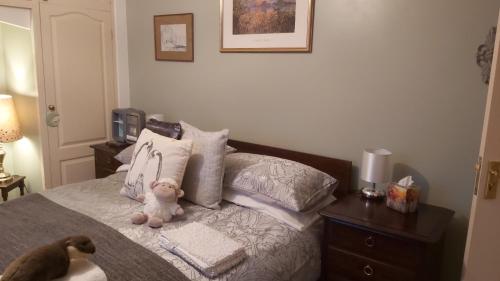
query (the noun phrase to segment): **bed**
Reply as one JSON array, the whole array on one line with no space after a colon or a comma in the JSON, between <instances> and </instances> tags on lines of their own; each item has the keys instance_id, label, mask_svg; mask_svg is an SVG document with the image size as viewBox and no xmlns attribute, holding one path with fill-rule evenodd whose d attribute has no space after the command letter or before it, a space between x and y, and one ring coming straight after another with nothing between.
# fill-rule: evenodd
<instances>
[{"instance_id":1,"label":"bed","mask_svg":"<svg viewBox=\"0 0 500 281\"><path fill-rule=\"evenodd\" d=\"M160 247L159 242L160 230L155 230L145 226L137 226L130 224L130 218L133 213L141 210L141 204L118 194L125 178L125 173L117 173L106 178L63 186L42 193L43 197L66 208L89 217L117 231L122 235L160 257L175 267L190 280L319 280L321 268L321 236L323 229L320 221L304 231L299 231L262 213L223 201L221 210L210 210L184 201L180 202L186 213L183 219L168 223L163 229L175 228L194 221L209 225L244 245L248 258L241 264L215 279L209 279L181 259ZM314 167L335 177L338 181L335 196L340 197L347 193L350 186L352 163L347 161L232 140L227 143L242 152L268 155L296 161ZM4 256L0 256L0 270L8 263ZM34 247L29 243L24 243L15 249ZM0 205L0 215L10 207ZM85 234L85 227L81 230ZM130 278L129 280L142 280Z\"/></svg>"}]
</instances>

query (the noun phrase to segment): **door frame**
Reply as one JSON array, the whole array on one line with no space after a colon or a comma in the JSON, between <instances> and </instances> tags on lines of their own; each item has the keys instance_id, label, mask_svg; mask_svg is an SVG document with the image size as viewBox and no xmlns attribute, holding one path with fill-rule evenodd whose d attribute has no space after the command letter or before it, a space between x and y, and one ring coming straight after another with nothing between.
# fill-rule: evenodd
<instances>
[{"instance_id":1,"label":"door frame","mask_svg":"<svg viewBox=\"0 0 500 281\"><path fill-rule=\"evenodd\" d=\"M39 0L33 0L29 1L23 0L0 0L0 5L9 7L30 9L32 18L32 28L31 33L33 45L32 47L34 56L35 68L35 75L38 97L38 124L40 135L41 148L42 150L41 154L42 163L41 167L42 171L42 180L43 190L46 190L46 186L51 186L52 180L50 170L50 157L49 148L48 129L45 123L46 106L45 97L45 86L43 66L43 54L41 37L40 12Z\"/></svg>"},{"instance_id":2,"label":"door frame","mask_svg":"<svg viewBox=\"0 0 500 281\"><path fill-rule=\"evenodd\" d=\"M500 33L497 33L495 41L495 49L492 62L490 83L488 87L488 93L485 110L478 163L476 169L476 178L469 219L469 225L463 262L462 275L462 280L475 280L479 276L475 275L482 271L479 264L484 264L478 259L478 255L485 259L492 258L486 253L478 253L479 249L485 249L477 241L488 241L498 233L498 228L495 228L491 231L485 232L485 219L490 215L493 217L500 203L499 194L494 198L486 198L488 182L489 164L492 161L499 161L494 155L498 155L498 151L492 148L492 141L497 139L499 135L492 133L497 131L498 127L498 111L493 110L498 110L500 95L500 67ZM500 27L500 15L497 21L497 27ZM491 263L484 267L491 266Z\"/></svg>"},{"instance_id":3,"label":"door frame","mask_svg":"<svg viewBox=\"0 0 500 281\"><path fill-rule=\"evenodd\" d=\"M35 66L35 75L38 97L38 123L40 135L42 169L42 189L45 190L52 186L51 165L52 161L50 152L48 128L45 121L45 117L47 113L46 91L44 67L43 62L43 54L41 30L40 4L43 0L0 0L0 6L5 6L9 7L30 9L32 17L32 28L31 33L33 45L33 50ZM117 74L118 72L117 65L116 36L114 36L114 50L112 56L114 72L115 72L114 84L116 99L118 101ZM113 32L115 32L117 23L115 19L115 0L109 0L109 11L111 12Z\"/></svg>"}]
</instances>

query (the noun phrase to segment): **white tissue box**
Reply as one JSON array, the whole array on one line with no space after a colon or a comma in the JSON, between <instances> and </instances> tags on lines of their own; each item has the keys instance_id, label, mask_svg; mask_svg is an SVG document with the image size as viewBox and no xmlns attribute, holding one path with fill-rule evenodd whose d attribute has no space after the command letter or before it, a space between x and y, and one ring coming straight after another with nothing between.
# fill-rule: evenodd
<instances>
[{"instance_id":1,"label":"white tissue box","mask_svg":"<svg viewBox=\"0 0 500 281\"><path fill-rule=\"evenodd\" d=\"M403 187L396 183L390 183L387 189L387 200L386 202L388 207L403 213L412 213L416 211L418 206L420 192L420 188L414 185L407 187Z\"/></svg>"}]
</instances>

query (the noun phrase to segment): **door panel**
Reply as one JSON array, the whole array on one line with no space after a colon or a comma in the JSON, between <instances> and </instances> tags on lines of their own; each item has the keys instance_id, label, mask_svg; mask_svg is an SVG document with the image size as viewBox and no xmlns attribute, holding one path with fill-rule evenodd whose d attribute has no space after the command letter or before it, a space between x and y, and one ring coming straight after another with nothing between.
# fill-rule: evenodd
<instances>
[{"instance_id":1,"label":"door panel","mask_svg":"<svg viewBox=\"0 0 500 281\"><path fill-rule=\"evenodd\" d=\"M80 181L94 178L93 153L89 145L105 141L111 138L110 123L111 109L116 106L116 99L114 71L114 61L111 13L70 8L50 3L41 3L41 13L42 41L44 64L47 107L54 104L56 112L60 115L59 127L49 127L49 139L51 163L52 186Z\"/></svg>"},{"instance_id":2,"label":"door panel","mask_svg":"<svg viewBox=\"0 0 500 281\"><path fill-rule=\"evenodd\" d=\"M53 56L55 77L55 91L58 111L62 120L59 126L59 142L61 147L87 141L97 141L106 139L106 125L100 120L105 120L106 109L104 71L102 67L103 50L105 46L102 38L104 25L101 21L79 13L71 13L51 17ZM85 120L95 126L80 126L82 119L82 112L92 112L92 114L86 114ZM84 56L76 55L80 52L84 53Z\"/></svg>"},{"instance_id":3,"label":"door panel","mask_svg":"<svg viewBox=\"0 0 500 281\"><path fill-rule=\"evenodd\" d=\"M500 220L497 218L500 213L500 193L497 193L497 197L489 199L485 197L488 186L488 177L490 173L495 172L489 170L489 165L490 161L500 161L500 53L500 34L497 33L495 50L493 60L483 130L481 145L480 149L481 169L479 173L478 189L477 194L473 196L465 255L464 259L463 276L463 281L474 281L483 280L500 281L500 269L499 265L500 249ZM500 17L497 30L500 31Z\"/></svg>"},{"instance_id":4,"label":"door panel","mask_svg":"<svg viewBox=\"0 0 500 281\"><path fill-rule=\"evenodd\" d=\"M65 5L74 8L88 9L97 10L112 11L112 1L110 0L44 0L51 4L60 5ZM122 0L117 0L120 1L124 1Z\"/></svg>"},{"instance_id":5,"label":"door panel","mask_svg":"<svg viewBox=\"0 0 500 281\"><path fill-rule=\"evenodd\" d=\"M90 178L95 178L94 159L93 155L88 157L80 158L72 160L66 160L61 162L61 169L62 185L66 184L88 180Z\"/></svg>"}]
</instances>

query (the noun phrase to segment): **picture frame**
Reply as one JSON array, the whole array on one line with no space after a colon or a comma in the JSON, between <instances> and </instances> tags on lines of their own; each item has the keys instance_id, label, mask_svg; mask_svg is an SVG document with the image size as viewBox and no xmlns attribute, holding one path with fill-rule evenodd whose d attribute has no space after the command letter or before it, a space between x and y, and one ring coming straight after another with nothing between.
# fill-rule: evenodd
<instances>
[{"instance_id":1,"label":"picture frame","mask_svg":"<svg viewBox=\"0 0 500 281\"><path fill-rule=\"evenodd\" d=\"M194 24L194 17L193 13L185 13L181 14L158 15L154 16L155 55L156 61L173 61L194 62L194 32L193 28Z\"/></svg>"},{"instance_id":2,"label":"picture frame","mask_svg":"<svg viewBox=\"0 0 500 281\"><path fill-rule=\"evenodd\" d=\"M269 0L265 1L257 0L220 0L220 52L303 52L308 53L312 52L314 13L315 0Z\"/></svg>"}]
</instances>

